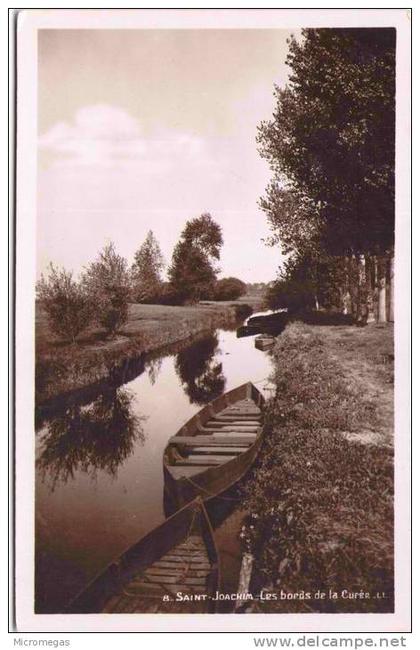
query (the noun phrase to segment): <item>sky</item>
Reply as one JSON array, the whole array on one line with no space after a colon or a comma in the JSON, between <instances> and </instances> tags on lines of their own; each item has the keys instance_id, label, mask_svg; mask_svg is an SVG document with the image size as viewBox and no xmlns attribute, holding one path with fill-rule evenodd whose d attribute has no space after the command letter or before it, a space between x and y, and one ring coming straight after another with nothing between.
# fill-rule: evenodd
<instances>
[{"instance_id":1,"label":"sky","mask_svg":"<svg viewBox=\"0 0 420 650\"><path fill-rule=\"evenodd\" d=\"M290 71L285 64L290 30L164 30L56 29L39 31L38 50L38 173L37 273L45 272L50 261L78 273L95 258L102 247L111 241L131 265L135 253L151 228L157 238L167 262L187 220L208 211L222 227L224 242L219 266L220 277L233 275L247 282L265 282L274 279L282 259L279 249L266 246L263 241L269 234L266 217L258 207L258 201L270 179L269 164L258 155L255 139L259 122L271 119L274 108L274 84L284 86Z\"/></svg>"}]
</instances>

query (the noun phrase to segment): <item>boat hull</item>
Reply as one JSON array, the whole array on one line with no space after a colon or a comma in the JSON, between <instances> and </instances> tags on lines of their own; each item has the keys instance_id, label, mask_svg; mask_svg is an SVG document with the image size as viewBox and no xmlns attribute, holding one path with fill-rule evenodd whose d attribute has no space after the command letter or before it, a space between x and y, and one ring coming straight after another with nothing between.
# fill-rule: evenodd
<instances>
[{"instance_id":1,"label":"boat hull","mask_svg":"<svg viewBox=\"0 0 420 650\"><path fill-rule=\"evenodd\" d=\"M262 351L265 351L270 349L274 346L275 342L275 338L273 337L265 337L261 336L263 337L257 337L254 344L256 348Z\"/></svg>"},{"instance_id":2,"label":"boat hull","mask_svg":"<svg viewBox=\"0 0 420 650\"><path fill-rule=\"evenodd\" d=\"M182 507L198 496L202 498L205 503L215 500L232 487L245 475L258 455L262 442L263 427L260 426L254 441L250 446L237 456L219 465L206 469L191 476L175 477L167 460L168 456L167 449L164 455L164 481L166 496L173 510ZM193 418L185 424L172 440L176 440L177 436L200 436L204 430L204 426L210 418L227 407L233 405L245 396L251 397L256 405L262 409L264 405L264 398L251 382L222 395L204 408ZM233 441L238 438L232 438Z\"/></svg>"},{"instance_id":3,"label":"boat hull","mask_svg":"<svg viewBox=\"0 0 420 650\"><path fill-rule=\"evenodd\" d=\"M212 527L202 500L198 498L178 511L149 533L112 563L98 576L75 598L67 609L67 613L114 613L110 608L109 603L126 593L136 576L143 575L160 560L164 559L188 538L193 528L201 536L208 560L209 569L205 579L207 584L202 588L189 586L191 580L184 585L177 585L178 578L173 578L174 570L168 570L170 583L162 592L161 584L151 583L149 593L145 593L144 586L136 601L132 600L128 604L128 609L135 607L130 611L121 610L117 613L149 613L148 607L152 601L155 613L188 613L198 611L194 603L199 602L199 613L215 613L217 601L212 598L220 588L220 564ZM187 599L177 606L172 602L165 603L163 596L171 589L170 593L176 596L177 590L188 595L188 591L201 592L209 597L196 601ZM165 604L162 611L161 603ZM158 573L165 570L159 569ZM168 562L162 564L168 566Z\"/></svg>"}]
</instances>

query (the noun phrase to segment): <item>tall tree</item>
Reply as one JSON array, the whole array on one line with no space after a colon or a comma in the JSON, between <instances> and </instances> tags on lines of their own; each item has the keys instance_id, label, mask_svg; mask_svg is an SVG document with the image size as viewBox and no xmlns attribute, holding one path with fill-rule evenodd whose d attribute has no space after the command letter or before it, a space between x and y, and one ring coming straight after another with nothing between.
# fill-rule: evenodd
<instances>
[{"instance_id":1,"label":"tall tree","mask_svg":"<svg viewBox=\"0 0 420 650\"><path fill-rule=\"evenodd\" d=\"M145 240L135 254L134 262L131 268L131 274L133 290L133 299L137 302L149 302L157 298L162 291L163 281L161 276L164 265L164 259L159 244L152 231L150 229Z\"/></svg>"},{"instance_id":2,"label":"tall tree","mask_svg":"<svg viewBox=\"0 0 420 650\"><path fill-rule=\"evenodd\" d=\"M377 290L383 318L385 299L385 266L381 261L382 257L392 255L394 236L395 77L395 29L305 29L301 40L291 38L287 60L292 72L287 86L282 89L276 86L276 106L273 119L260 125L257 139L261 155L269 161L273 174L273 179L261 201L273 231L273 241L281 241L284 252L306 252L345 256L348 285L355 259L359 264L359 281L366 279L364 290L358 293L353 286L347 293L351 303L351 294L365 295L369 306L374 300L367 269L377 267Z\"/></svg>"},{"instance_id":3,"label":"tall tree","mask_svg":"<svg viewBox=\"0 0 420 650\"><path fill-rule=\"evenodd\" d=\"M292 37L287 61L292 71L288 87L282 89L276 88L277 103L273 121L261 123L258 138L261 154L269 160L277 182L285 184L300 196L306 196L319 210L326 227L323 231L324 246L332 253L380 252L393 246L394 220L395 48L395 29L363 29L303 29L303 41L298 41Z\"/></svg>"},{"instance_id":4,"label":"tall tree","mask_svg":"<svg viewBox=\"0 0 420 650\"><path fill-rule=\"evenodd\" d=\"M83 285L87 293L95 301L97 322L104 327L108 335L114 335L118 330L128 319L128 310L130 291L130 278L127 266L127 261L115 251L114 243L110 243L100 252L98 258L85 271L82 278Z\"/></svg>"},{"instance_id":5,"label":"tall tree","mask_svg":"<svg viewBox=\"0 0 420 650\"><path fill-rule=\"evenodd\" d=\"M168 272L170 282L174 291L186 300L196 301L207 296L212 292L217 276L217 270L214 265L215 260L220 259L220 249L223 243L221 228L212 218L210 214L205 213L198 217L188 221L174 250L171 265Z\"/></svg>"}]
</instances>

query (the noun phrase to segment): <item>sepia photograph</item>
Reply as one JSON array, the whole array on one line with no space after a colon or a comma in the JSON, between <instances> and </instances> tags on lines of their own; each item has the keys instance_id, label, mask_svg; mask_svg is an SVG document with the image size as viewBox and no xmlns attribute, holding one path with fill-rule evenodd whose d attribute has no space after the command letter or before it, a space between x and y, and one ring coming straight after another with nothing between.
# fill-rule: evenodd
<instances>
[{"instance_id":1,"label":"sepia photograph","mask_svg":"<svg viewBox=\"0 0 420 650\"><path fill-rule=\"evenodd\" d=\"M124 632L127 619L141 627L144 614L159 621L204 613L223 627L230 619L250 630L258 615L298 615L302 625L315 630L319 616L384 615L370 627L400 628L408 618L393 618L409 607L409 495L403 479L409 447L408 410L395 419L406 408L394 388L395 365L407 355L408 340L394 338L394 322L406 318L408 261L398 243L408 238L407 182L396 186L396 148L407 165L409 132L396 131L399 117L410 113L410 97L398 92L399 69L401 36L410 41L406 10L374 10L363 15L363 10L318 10L315 25L312 12L276 10L271 26L268 13L233 10L234 25L223 10L200 11L196 24L188 11L161 10L105 11L106 25L96 11L24 12L19 42L37 52L29 68L34 71L30 124L36 135L27 160L34 163L33 184L21 185L18 146L17 259L17 300L29 316L17 318L31 345L18 355L17 387L24 381L32 401L17 403L17 435L33 435L25 466L32 468L33 486L18 473L17 503L18 529L17 554L26 536L34 553L17 573L17 591L30 590L19 601L35 616L54 615L82 622L87 614L104 615ZM18 512L22 490L27 490L31 524ZM32 187L30 216L18 199L25 187ZM17 115L24 122L29 107L18 94ZM394 462L398 436L400 466ZM401 387L409 386L402 366Z\"/></svg>"}]
</instances>

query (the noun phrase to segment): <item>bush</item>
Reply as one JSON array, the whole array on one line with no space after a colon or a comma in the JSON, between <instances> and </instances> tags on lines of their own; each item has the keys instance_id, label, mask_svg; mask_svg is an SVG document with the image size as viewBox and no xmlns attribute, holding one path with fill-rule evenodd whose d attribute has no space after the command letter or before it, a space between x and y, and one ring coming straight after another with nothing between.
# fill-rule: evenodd
<instances>
[{"instance_id":1,"label":"bush","mask_svg":"<svg viewBox=\"0 0 420 650\"><path fill-rule=\"evenodd\" d=\"M96 320L106 331L110 335L114 335L123 324L127 322L130 293L130 278L127 268L127 261L115 252L114 246L111 242L100 253L98 259L87 268L83 277L83 285L87 293L95 303Z\"/></svg>"},{"instance_id":2,"label":"bush","mask_svg":"<svg viewBox=\"0 0 420 650\"><path fill-rule=\"evenodd\" d=\"M63 268L59 270L51 264L48 278L42 276L36 287L38 298L47 315L50 328L54 334L67 340L75 342L77 337L89 324L93 318L93 303L89 296L80 283L73 280L72 273Z\"/></svg>"},{"instance_id":3,"label":"bush","mask_svg":"<svg viewBox=\"0 0 420 650\"><path fill-rule=\"evenodd\" d=\"M171 306L178 306L183 304L188 301L188 296L186 292L177 291L173 288L169 282L163 282L159 295L155 295L151 304L157 304Z\"/></svg>"},{"instance_id":4,"label":"bush","mask_svg":"<svg viewBox=\"0 0 420 650\"><path fill-rule=\"evenodd\" d=\"M125 287L118 285L108 287L109 292L108 295L104 296L101 302L101 310L98 317L98 321L110 335L115 334L122 325L126 323L128 319L129 296L129 292Z\"/></svg>"},{"instance_id":5,"label":"bush","mask_svg":"<svg viewBox=\"0 0 420 650\"><path fill-rule=\"evenodd\" d=\"M312 310L315 306L314 290L311 281L285 280L278 280L268 289L265 295L265 302L268 308L275 310L282 308L287 308L290 313L295 313L304 310Z\"/></svg>"},{"instance_id":6,"label":"bush","mask_svg":"<svg viewBox=\"0 0 420 650\"><path fill-rule=\"evenodd\" d=\"M223 278L217 281L214 288L214 300L218 300L222 301L229 300L235 300L246 293L246 284L239 279L234 277L229 277L227 278Z\"/></svg>"}]
</instances>

